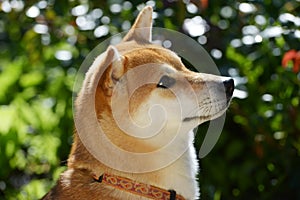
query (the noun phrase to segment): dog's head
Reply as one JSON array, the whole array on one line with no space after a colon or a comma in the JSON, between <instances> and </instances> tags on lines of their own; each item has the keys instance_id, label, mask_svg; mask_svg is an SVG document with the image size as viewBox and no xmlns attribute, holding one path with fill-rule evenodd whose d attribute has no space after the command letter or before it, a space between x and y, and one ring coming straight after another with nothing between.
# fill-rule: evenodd
<instances>
[{"instance_id":1,"label":"dog's head","mask_svg":"<svg viewBox=\"0 0 300 200\"><path fill-rule=\"evenodd\" d=\"M108 124L105 129L109 131L109 136L118 146L126 140L134 141L143 140L143 145L145 146L144 140L148 139L147 145L158 148L166 144L166 140L171 140L174 134L187 132L203 122L214 119L222 115L226 111L233 93L234 86L233 80L219 76L193 72L186 68L177 54L158 45L151 44L152 11L152 7L147 7L142 10L133 26L120 44L108 47L107 51L97 58L88 72L82 89L77 101L77 113L82 114L86 117L90 115L95 109L98 120L102 123L104 127ZM135 149L135 145L130 145L124 149L132 151L140 151ZM111 132L115 133L122 132L123 136L112 135ZM94 98L94 101L87 100L87 98Z\"/></svg>"}]
</instances>

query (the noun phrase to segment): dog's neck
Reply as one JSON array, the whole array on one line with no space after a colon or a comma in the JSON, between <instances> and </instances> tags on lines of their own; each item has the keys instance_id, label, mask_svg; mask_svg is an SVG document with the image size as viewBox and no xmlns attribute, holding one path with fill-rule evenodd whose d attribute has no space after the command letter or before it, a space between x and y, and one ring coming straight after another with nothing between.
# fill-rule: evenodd
<instances>
[{"instance_id":1,"label":"dog's neck","mask_svg":"<svg viewBox=\"0 0 300 200\"><path fill-rule=\"evenodd\" d=\"M190 146L183 154L183 155L176 160L171 164L161 169L152 172L144 173L127 173L116 170L106 166L91 155L89 151L85 148L80 139L77 133L75 133L74 142L70 156L68 161L68 165L69 169L77 168L90 170L92 174L99 176L104 173L114 174L115 175L124 177L140 182L153 185L165 189L172 189L183 196L187 199L197 199L199 193L198 184L196 180L196 174L198 170L198 167L195 150L193 146ZM127 162L122 160L120 163L122 165ZM192 138L193 133L189 133Z\"/></svg>"}]
</instances>

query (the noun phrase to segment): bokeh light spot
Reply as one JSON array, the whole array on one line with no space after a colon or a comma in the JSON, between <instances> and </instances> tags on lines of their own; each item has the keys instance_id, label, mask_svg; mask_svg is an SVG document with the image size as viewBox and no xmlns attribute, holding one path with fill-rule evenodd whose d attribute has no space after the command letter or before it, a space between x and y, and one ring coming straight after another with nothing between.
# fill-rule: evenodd
<instances>
[{"instance_id":1,"label":"bokeh light spot","mask_svg":"<svg viewBox=\"0 0 300 200\"><path fill-rule=\"evenodd\" d=\"M35 18L40 15L40 9L36 6L32 6L26 11L26 15L31 18Z\"/></svg>"},{"instance_id":2,"label":"bokeh light spot","mask_svg":"<svg viewBox=\"0 0 300 200\"><path fill-rule=\"evenodd\" d=\"M56 59L63 61L68 61L72 59L72 53L70 51L64 50L58 50L60 51L56 51L55 55Z\"/></svg>"}]
</instances>

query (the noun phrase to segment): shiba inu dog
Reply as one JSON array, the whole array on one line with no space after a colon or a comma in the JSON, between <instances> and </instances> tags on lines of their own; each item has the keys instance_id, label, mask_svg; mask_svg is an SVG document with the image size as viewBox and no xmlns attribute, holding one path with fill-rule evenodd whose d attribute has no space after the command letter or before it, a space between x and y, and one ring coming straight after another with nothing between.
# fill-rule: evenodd
<instances>
[{"instance_id":1,"label":"shiba inu dog","mask_svg":"<svg viewBox=\"0 0 300 200\"><path fill-rule=\"evenodd\" d=\"M122 199L199 199L199 189L196 177L198 167L195 150L193 146L194 135L191 130L201 123L221 116L228 108L234 89L234 84L232 79L214 75L193 72L187 69L175 53L158 45L151 44L152 7L145 7L138 16L134 24L121 43L115 46L109 46L106 52L97 57L87 73L80 92L75 103L75 121L76 127L72 149L68 161L68 169L62 173L56 185L43 199L99 199L103 200ZM108 139L103 143L102 138Z\"/></svg>"}]
</instances>

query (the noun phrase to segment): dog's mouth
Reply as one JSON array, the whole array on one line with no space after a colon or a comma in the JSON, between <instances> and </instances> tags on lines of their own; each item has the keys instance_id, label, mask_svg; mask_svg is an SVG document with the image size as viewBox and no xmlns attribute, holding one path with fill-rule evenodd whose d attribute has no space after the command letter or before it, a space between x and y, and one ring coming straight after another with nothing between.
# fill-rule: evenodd
<instances>
[{"instance_id":1,"label":"dog's mouth","mask_svg":"<svg viewBox=\"0 0 300 200\"><path fill-rule=\"evenodd\" d=\"M207 115L197 115L189 117L187 117L183 118L183 122L187 122L196 121L196 120L201 123L206 121L213 120L223 115L226 111L230 104L231 100L232 99L226 99L226 103L225 103L217 110L213 113L211 113ZM213 106L212 104L211 106Z\"/></svg>"},{"instance_id":2,"label":"dog's mouth","mask_svg":"<svg viewBox=\"0 0 300 200\"><path fill-rule=\"evenodd\" d=\"M196 120L201 123L206 121L213 120L219 117L223 114L224 114L227 109L228 106L226 106L218 112L214 114L209 115L199 116L187 117L183 119L183 122L187 122L196 121Z\"/></svg>"},{"instance_id":3,"label":"dog's mouth","mask_svg":"<svg viewBox=\"0 0 300 200\"><path fill-rule=\"evenodd\" d=\"M207 115L209 116L201 116L187 117L183 119L183 122L188 122L197 120L201 121L205 121L210 120L211 116L212 115Z\"/></svg>"}]
</instances>

